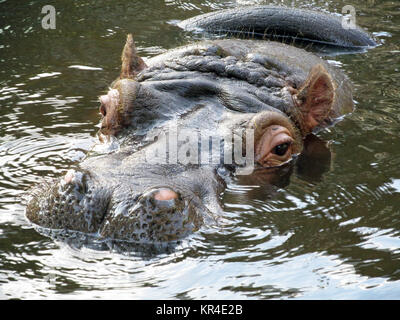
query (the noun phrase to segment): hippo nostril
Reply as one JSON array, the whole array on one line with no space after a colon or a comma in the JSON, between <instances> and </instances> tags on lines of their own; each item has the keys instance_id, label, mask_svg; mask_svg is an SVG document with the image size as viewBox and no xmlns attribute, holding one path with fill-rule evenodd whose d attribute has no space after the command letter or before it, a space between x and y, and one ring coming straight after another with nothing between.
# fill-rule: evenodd
<instances>
[{"instance_id":1,"label":"hippo nostril","mask_svg":"<svg viewBox=\"0 0 400 320\"><path fill-rule=\"evenodd\" d=\"M75 171L71 169L72 170L68 170L68 171L65 175L63 179L66 184L70 184L74 178L75 176Z\"/></svg>"},{"instance_id":2,"label":"hippo nostril","mask_svg":"<svg viewBox=\"0 0 400 320\"><path fill-rule=\"evenodd\" d=\"M170 189L164 188L162 189L161 189L154 195L154 199L160 201L167 201L171 200L178 199L179 195L174 191Z\"/></svg>"},{"instance_id":3,"label":"hippo nostril","mask_svg":"<svg viewBox=\"0 0 400 320\"><path fill-rule=\"evenodd\" d=\"M64 189L66 190L66 189L70 190L71 187L81 194L85 194L88 192L87 185L87 178L83 172L77 171L73 169L70 169L61 180L60 182L61 182L60 186Z\"/></svg>"},{"instance_id":4,"label":"hippo nostril","mask_svg":"<svg viewBox=\"0 0 400 320\"><path fill-rule=\"evenodd\" d=\"M179 193L175 191L168 187L157 187L149 190L143 193L139 198L138 205L145 210L142 212L144 220L151 221L155 218L154 217L160 214L168 213L168 214L172 213L173 214L180 211L184 205L182 198Z\"/></svg>"}]
</instances>

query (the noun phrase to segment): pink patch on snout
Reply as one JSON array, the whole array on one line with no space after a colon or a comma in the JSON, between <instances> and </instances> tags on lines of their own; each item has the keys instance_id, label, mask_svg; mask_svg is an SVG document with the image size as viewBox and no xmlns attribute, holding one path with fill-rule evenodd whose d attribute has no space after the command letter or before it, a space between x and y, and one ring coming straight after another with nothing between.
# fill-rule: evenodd
<instances>
[{"instance_id":1,"label":"pink patch on snout","mask_svg":"<svg viewBox=\"0 0 400 320\"><path fill-rule=\"evenodd\" d=\"M178 198L178 194L175 192L169 189L161 189L156 195L155 193L154 199L162 201L164 201L176 199Z\"/></svg>"},{"instance_id":2,"label":"pink patch on snout","mask_svg":"<svg viewBox=\"0 0 400 320\"><path fill-rule=\"evenodd\" d=\"M75 171L73 170L69 170L66 174L63 179L65 183L69 184L70 183L71 183L75 176Z\"/></svg>"}]
</instances>

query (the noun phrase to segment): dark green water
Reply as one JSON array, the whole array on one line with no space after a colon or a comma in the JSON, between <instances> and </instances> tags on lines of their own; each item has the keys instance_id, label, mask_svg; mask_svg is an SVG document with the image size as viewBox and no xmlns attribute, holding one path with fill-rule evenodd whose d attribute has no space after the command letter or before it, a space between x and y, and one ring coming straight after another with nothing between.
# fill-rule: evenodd
<instances>
[{"instance_id":1,"label":"dark green water","mask_svg":"<svg viewBox=\"0 0 400 320\"><path fill-rule=\"evenodd\" d=\"M270 1L340 13L343 5L352 4L357 10L357 23L374 35L383 45L364 54L335 56L327 58L344 70L355 84L357 109L336 126L318 134L319 138L330 142L331 157L305 158L274 187L244 180L229 186L224 198L227 224L220 228L205 228L183 243L172 253L144 259L137 256L87 249L75 249L42 236L34 231L24 217L24 207L20 198L28 188L47 176L59 176L91 147L99 119L97 98L118 74L121 50L127 33L134 33L139 52L145 58L193 40L172 26L178 21L201 13L248 3L266 3L261 1L176 0L116 1L0 1L0 298L108 298L161 299L165 298L252 299L277 298L318 299L400 299L400 98L400 3L396 1ZM47 4L55 5L57 13L55 30L43 30L41 8Z\"/></svg>"}]
</instances>

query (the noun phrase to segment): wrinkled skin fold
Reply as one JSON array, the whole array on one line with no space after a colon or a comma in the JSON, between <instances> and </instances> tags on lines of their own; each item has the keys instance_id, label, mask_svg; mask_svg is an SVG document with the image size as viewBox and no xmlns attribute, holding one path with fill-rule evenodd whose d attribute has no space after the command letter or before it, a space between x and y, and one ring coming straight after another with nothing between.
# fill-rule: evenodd
<instances>
[{"instance_id":1,"label":"wrinkled skin fold","mask_svg":"<svg viewBox=\"0 0 400 320\"><path fill-rule=\"evenodd\" d=\"M218 161L200 162L202 152L209 147L209 139L200 146L198 140L180 139L179 132L185 130L196 136L222 138L225 155L232 151L229 147L239 132L247 132L240 139L243 153L247 152L247 145L252 147L255 168L247 178L255 180L270 168L277 169L290 163L294 157L302 153L304 138L312 132L333 124L341 116L353 110L353 104L351 84L344 74L315 55L304 50L276 42L238 39L208 40L178 48L144 62L137 54L133 38L129 35L122 54L121 76L113 82L109 91L100 97L101 128L99 132L99 145L79 164L69 170L62 178L36 187L26 208L26 216L34 224L48 229L69 230L93 234L102 239L114 239L145 243L166 242L181 239L198 230L202 226L216 223L223 214L220 198L227 182L244 164L235 160L225 164L218 148L215 155ZM197 155L197 161L186 157L187 152L180 158L171 151L183 149ZM171 140L174 130L178 132L176 140ZM169 137L167 145L162 137ZM168 149L165 158L163 152Z\"/></svg>"}]
</instances>

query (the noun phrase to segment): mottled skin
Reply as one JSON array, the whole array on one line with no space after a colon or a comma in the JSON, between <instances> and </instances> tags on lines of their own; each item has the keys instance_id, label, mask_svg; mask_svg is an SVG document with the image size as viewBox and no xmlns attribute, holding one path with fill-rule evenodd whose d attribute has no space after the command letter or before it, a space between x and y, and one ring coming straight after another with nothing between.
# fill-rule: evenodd
<instances>
[{"instance_id":1,"label":"mottled skin","mask_svg":"<svg viewBox=\"0 0 400 320\"><path fill-rule=\"evenodd\" d=\"M304 137L314 130L331 124L340 116L354 109L350 84L346 77L318 57L301 49L274 42L247 40L218 40L201 42L173 50L144 62L137 54L132 37L128 37L122 56L121 76L113 83L109 92L100 97L100 111L103 116L99 136L101 143L109 147L100 152L98 148L89 153L85 160L67 173L64 177L48 185L39 185L26 210L26 215L32 223L46 228L72 230L95 234L102 239L118 239L144 243L169 241L179 239L197 230L204 224L217 223L222 211L219 199L225 187L225 182L239 164L174 163L169 157L169 163L154 163L156 151L163 147L162 138L154 142L154 137L165 131L171 132L173 126L210 136L228 137L235 129L254 129L254 157L258 168L280 167L302 151ZM178 140L178 147L187 142Z\"/></svg>"}]
</instances>

